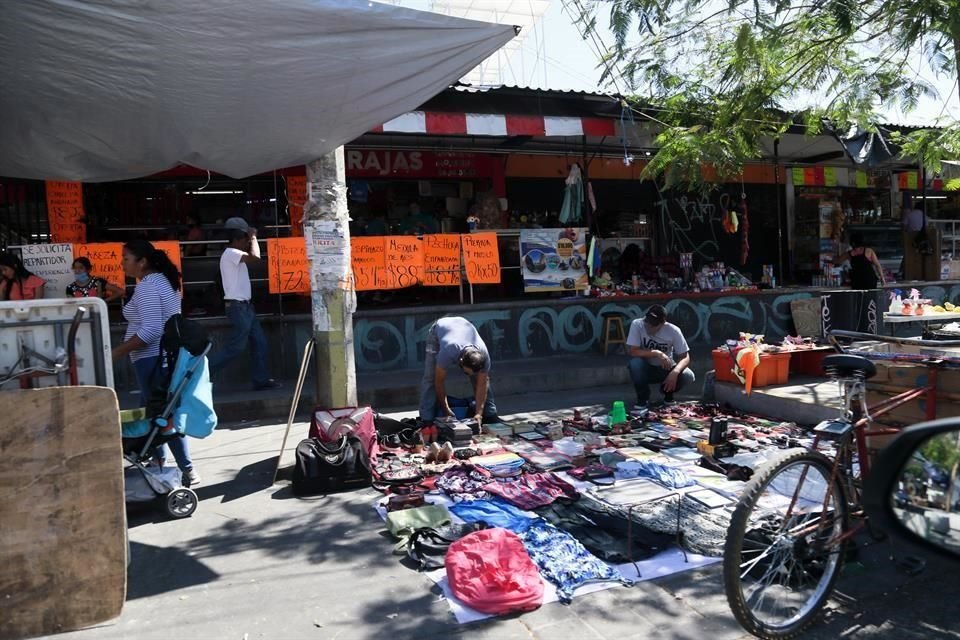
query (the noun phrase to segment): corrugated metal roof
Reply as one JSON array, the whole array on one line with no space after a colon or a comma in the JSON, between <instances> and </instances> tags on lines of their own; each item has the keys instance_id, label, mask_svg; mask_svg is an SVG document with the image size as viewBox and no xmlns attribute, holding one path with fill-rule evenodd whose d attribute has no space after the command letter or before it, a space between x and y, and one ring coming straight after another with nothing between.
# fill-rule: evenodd
<instances>
[{"instance_id":1,"label":"corrugated metal roof","mask_svg":"<svg viewBox=\"0 0 960 640\"><path fill-rule=\"evenodd\" d=\"M609 98L615 100L619 99L616 94L611 94L578 90L554 89L546 89L533 87L514 85L474 85L460 82L450 87L456 91L466 93L484 93L502 90L522 92L550 94L576 95L580 96L600 98Z\"/></svg>"},{"instance_id":2,"label":"corrugated metal roof","mask_svg":"<svg viewBox=\"0 0 960 640\"><path fill-rule=\"evenodd\" d=\"M554 89L546 89L534 87L514 85L473 85L465 83L458 83L450 88L455 91L463 93L481 94L499 91L524 92L532 94L576 96L604 99L619 100L618 94L610 93L593 92L578 90ZM877 126L890 129L908 130L931 129L942 128L928 122L924 117L914 121L892 121L888 120L877 123Z\"/></svg>"}]
</instances>

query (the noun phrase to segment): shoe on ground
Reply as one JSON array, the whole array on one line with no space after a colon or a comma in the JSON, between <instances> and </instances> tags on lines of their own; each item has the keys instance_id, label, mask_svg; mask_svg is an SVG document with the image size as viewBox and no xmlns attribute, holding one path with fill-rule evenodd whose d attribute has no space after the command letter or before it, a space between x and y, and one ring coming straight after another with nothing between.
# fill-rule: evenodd
<instances>
[{"instance_id":1,"label":"shoe on ground","mask_svg":"<svg viewBox=\"0 0 960 640\"><path fill-rule=\"evenodd\" d=\"M182 472L182 482L183 486L189 488L197 486L201 484L201 476L194 467L190 469Z\"/></svg>"},{"instance_id":2,"label":"shoe on ground","mask_svg":"<svg viewBox=\"0 0 960 640\"><path fill-rule=\"evenodd\" d=\"M425 463L428 464L438 462L442 451L441 447L435 442L431 442L427 450L425 458Z\"/></svg>"},{"instance_id":3,"label":"shoe on ground","mask_svg":"<svg viewBox=\"0 0 960 640\"><path fill-rule=\"evenodd\" d=\"M253 389L256 391L279 389L283 386L280 382L270 379L263 383L255 384Z\"/></svg>"},{"instance_id":4,"label":"shoe on ground","mask_svg":"<svg viewBox=\"0 0 960 640\"><path fill-rule=\"evenodd\" d=\"M439 450L436 457L437 461L441 463L449 462L453 456L454 450L452 443L446 442Z\"/></svg>"}]
</instances>

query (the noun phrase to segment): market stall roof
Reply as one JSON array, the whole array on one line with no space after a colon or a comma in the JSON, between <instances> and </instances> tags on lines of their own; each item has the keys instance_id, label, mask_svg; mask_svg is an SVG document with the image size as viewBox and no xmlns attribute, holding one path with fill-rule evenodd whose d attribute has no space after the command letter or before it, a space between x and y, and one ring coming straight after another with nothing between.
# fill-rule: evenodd
<instances>
[{"instance_id":1,"label":"market stall roof","mask_svg":"<svg viewBox=\"0 0 960 640\"><path fill-rule=\"evenodd\" d=\"M467 20L358 0L205 0L200 4L183 0L145 3L140 0L108 0L98 3L34 0L7 4L0 27L0 147L0 175L23 178L110 181L152 174L183 163L235 177L306 163L415 107L445 88L515 36L515 27Z\"/></svg>"}]
</instances>

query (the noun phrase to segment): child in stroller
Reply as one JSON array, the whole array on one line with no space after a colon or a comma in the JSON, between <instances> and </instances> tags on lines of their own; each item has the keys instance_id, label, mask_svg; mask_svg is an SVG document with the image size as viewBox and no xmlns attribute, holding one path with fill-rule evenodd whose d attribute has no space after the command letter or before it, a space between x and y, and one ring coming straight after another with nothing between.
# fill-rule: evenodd
<instances>
[{"instance_id":1,"label":"child in stroller","mask_svg":"<svg viewBox=\"0 0 960 640\"><path fill-rule=\"evenodd\" d=\"M178 468L160 468L149 464L156 448L173 439L187 436L204 439L217 427L217 417L213 408L212 393L207 357L211 344L202 327L178 314L168 319L161 342L159 364L161 375L154 377L162 383L150 391L147 406L139 409L121 412L123 455L129 464L125 470L125 495L127 503L148 502L163 496L167 513L174 518L188 517L196 510L198 499L194 491L184 486Z\"/></svg>"}]
</instances>

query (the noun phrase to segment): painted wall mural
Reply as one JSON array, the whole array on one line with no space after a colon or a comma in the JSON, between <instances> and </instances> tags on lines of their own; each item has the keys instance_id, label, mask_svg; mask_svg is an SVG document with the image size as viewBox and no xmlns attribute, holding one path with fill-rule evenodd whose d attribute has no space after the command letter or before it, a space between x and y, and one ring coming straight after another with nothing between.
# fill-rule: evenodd
<instances>
[{"instance_id":1,"label":"painted wall mural","mask_svg":"<svg viewBox=\"0 0 960 640\"><path fill-rule=\"evenodd\" d=\"M641 316L647 306L658 302L665 305L672 321L682 329L692 349L709 349L730 338L736 338L739 332L762 333L770 340L778 340L788 333L791 325L790 301L811 297L809 292L656 300L623 303L596 301L564 305L517 306L500 309L462 313L477 326L495 361L499 361L555 355L571 355L598 350L601 342L605 314L621 314L629 320ZM417 368L422 364L423 348L427 332L437 315L398 311L396 316L356 314L354 330L357 369L361 371L369 371Z\"/></svg>"}]
</instances>

